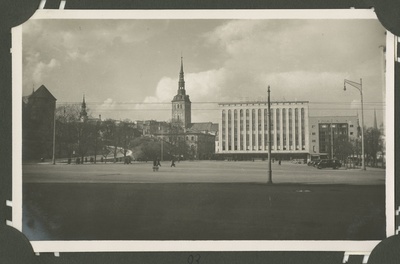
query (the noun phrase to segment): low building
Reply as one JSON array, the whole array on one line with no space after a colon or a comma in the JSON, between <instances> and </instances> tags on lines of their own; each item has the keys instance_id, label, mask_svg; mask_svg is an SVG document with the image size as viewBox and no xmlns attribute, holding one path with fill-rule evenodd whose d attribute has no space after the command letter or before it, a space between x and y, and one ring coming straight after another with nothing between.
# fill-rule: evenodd
<instances>
[{"instance_id":1,"label":"low building","mask_svg":"<svg viewBox=\"0 0 400 264\"><path fill-rule=\"evenodd\" d=\"M184 159L207 160L213 158L215 151L215 136L211 134L206 133L194 132L181 132L177 133L158 133L153 135L173 147L181 148L179 150L175 150L174 154ZM184 146L181 145L183 142Z\"/></svg>"},{"instance_id":2,"label":"low building","mask_svg":"<svg viewBox=\"0 0 400 264\"><path fill-rule=\"evenodd\" d=\"M218 125L218 124L210 122L200 122L198 123L191 123L190 128L189 126L188 131L196 132L214 135L214 137L217 133L219 128Z\"/></svg>"},{"instance_id":3,"label":"low building","mask_svg":"<svg viewBox=\"0 0 400 264\"><path fill-rule=\"evenodd\" d=\"M138 130L141 131L143 136L149 136L160 133L161 133L162 130L165 134L170 132L170 124L164 121L149 120L145 120L143 121L136 121L136 125Z\"/></svg>"}]
</instances>

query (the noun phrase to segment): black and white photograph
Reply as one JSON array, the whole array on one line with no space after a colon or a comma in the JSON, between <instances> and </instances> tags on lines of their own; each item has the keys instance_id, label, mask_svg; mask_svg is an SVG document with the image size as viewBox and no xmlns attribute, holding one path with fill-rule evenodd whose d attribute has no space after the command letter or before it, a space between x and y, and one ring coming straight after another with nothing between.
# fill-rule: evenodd
<instances>
[{"instance_id":1,"label":"black and white photograph","mask_svg":"<svg viewBox=\"0 0 400 264\"><path fill-rule=\"evenodd\" d=\"M387 103L388 93L386 60L388 32L373 15L334 17L314 16L279 16L250 11L228 16L186 15L138 15L126 16L52 17L51 12L34 17L23 24L13 38L20 41L20 69L15 101L19 101L20 173L21 205L21 231L31 242L46 242L127 241L226 241L241 243L299 242L332 250L330 242L341 247L347 243L367 242L369 250L394 232L389 223L394 213L386 212L393 176L393 142L387 142L394 125L386 123L392 110Z\"/></svg>"}]
</instances>

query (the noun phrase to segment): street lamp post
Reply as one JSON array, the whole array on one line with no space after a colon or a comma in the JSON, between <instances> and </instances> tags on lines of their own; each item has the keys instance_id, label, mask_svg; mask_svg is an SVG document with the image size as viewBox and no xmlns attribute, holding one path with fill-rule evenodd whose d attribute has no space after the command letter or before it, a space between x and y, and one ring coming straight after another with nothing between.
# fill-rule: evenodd
<instances>
[{"instance_id":1,"label":"street lamp post","mask_svg":"<svg viewBox=\"0 0 400 264\"><path fill-rule=\"evenodd\" d=\"M333 130L333 122L331 118L330 129L330 143L331 155L331 159L335 158L334 157L334 144L333 139L334 141Z\"/></svg>"},{"instance_id":2,"label":"street lamp post","mask_svg":"<svg viewBox=\"0 0 400 264\"><path fill-rule=\"evenodd\" d=\"M53 123L53 138L52 159L52 163L54 166L56 162L55 159L55 154L56 150L55 146L56 142L56 105L54 106Z\"/></svg>"},{"instance_id":3,"label":"street lamp post","mask_svg":"<svg viewBox=\"0 0 400 264\"><path fill-rule=\"evenodd\" d=\"M270 93L270 86L268 86L268 126L268 135L267 133L268 139L267 137L268 141L268 180L267 184L273 184L272 180L272 176L271 159L271 119L271 112Z\"/></svg>"},{"instance_id":4,"label":"street lamp post","mask_svg":"<svg viewBox=\"0 0 400 264\"><path fill-rule=\"evenodd\" d=\"M348 84L359 90L361 98L361 115L362 119L361 130L361 136L362 154L362 170L366 170L365 163L365 157L364 138L364 120L363 101L362 80L361 78L359 83L348 80L345 79L344 82L344 91L346 91L346 84Z\"/></svg>"},{"instance_id":5,"label":"street lamp post","mask_svg":"<svg viewBox=\"0 0 400 264\"><path fill-rule=\"evenodd\" d=\"M163 128L160 124L159 130L160 128L161 134L161 161L163 161Z\"/></svg>"}]
</instances>

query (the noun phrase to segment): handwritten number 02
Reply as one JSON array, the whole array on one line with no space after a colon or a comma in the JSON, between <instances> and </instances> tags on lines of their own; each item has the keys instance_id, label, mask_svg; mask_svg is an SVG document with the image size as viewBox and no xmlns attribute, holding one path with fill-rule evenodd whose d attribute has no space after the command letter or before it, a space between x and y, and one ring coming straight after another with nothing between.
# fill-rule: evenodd
<instances>
[{"instance_id":1,"label":"handwritten number 02","mask_svg":"<svg viewBox=\"0 0 400 264\"><path fill-rule=\"evenodd\" d=\"M192 263L200 264L200 255L198 254L194 255L196 256L190 255L189 256L187 260L188 264L194 264Z\"/></svg>"}]
</instances>

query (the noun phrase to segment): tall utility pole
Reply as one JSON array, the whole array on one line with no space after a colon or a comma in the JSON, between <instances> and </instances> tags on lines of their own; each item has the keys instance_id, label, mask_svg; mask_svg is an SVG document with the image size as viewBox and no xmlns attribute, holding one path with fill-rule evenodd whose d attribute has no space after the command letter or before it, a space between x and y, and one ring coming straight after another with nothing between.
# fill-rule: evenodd
<instances>
[{"instance_id":1,"label":"tall utility pole","mask_svg":"<svg viewBox=\"0 0 400 264\"><path fill-rule=\"evenodd\" d=\"M267 137L268 141L268 180L267 184L273 184L272 180L272 176L271 157L271 117L271 112L270 93L270 86L268 86L268 125L267 123L268 131Z\"/></svg>"},{"instance_id":2,"label":"tall utility pole","mask_svg":"<svg viewBox=\"0 0 400 264\"><path fill-rule=\"evenodd\" d=\"M361 134L362 152L362 170L366 170L365 161L365 157L364 138L364 118L363 99L363 94L362 83L362 79L360 79L360 83L358 83L344 79L344 91L346 91L346 84L348 84L357 89L358 91L359 89L361 100L361 113L362 119L361 130Z\"/></svg>"},{"instance_id":3,"label":"tall utility pole","mask_svg":"<svg viewBox=\"0 0 400 264\"><path fill-rule=\"evenodd\" d=\"M163 132L163 127L160 125L159 129L161 130L161 161L163 161L163 135L164 137Z\"/></svg>"},{"instance_id":4,"label":"tall utility pole","mask_svg":"<svg viewBox=\"0 0 400 264\"><path fill-rule=\"evenodd\" d=\"M333 140L334 142L333 127L333 122L331 119L330 128L330 143L331 155L331 159L333 159L334 155L334 144Z\"/></svg>"},{"instance_id":5,"label":"tall utility pole","mask_svg":"<svg viewBox=\"0 0 400 264\"><path fill-rule=\"evenodd\" d=\"M55 146L56 142L56 135L55 137L56 131L56 104L54 105L53 122L53 146L52 153L53 151L52 156L52 164L55 165L55 154L56 150Z\"/></svg>"}]
</instances>

